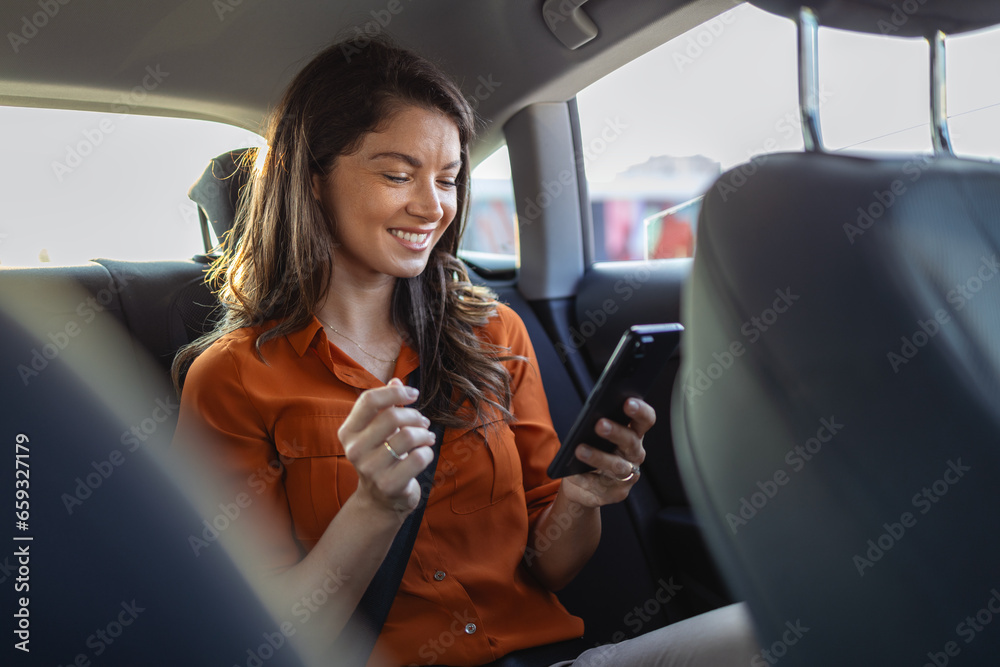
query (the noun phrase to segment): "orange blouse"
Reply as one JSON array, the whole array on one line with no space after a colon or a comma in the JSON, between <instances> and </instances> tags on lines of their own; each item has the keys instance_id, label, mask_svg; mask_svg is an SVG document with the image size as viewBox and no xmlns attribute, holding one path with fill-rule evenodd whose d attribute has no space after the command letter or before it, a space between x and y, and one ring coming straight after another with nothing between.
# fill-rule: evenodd
<instances>
[{"instance_id":1,"label":"orange blouse","mask_svg":"<svg viewBox=\"0 0 1000 667\"><path fill-rule=\"evenodd\" d=\"M435 478L418 535L399 589L373 654L399 664L483 665L515 650L582 636L583 625L526 571L522 558L530 533L543 510L553 501L559 486L545 472L558 447L533 349L522 321L510 308L500 304L497 314L477 334L484 340L528 358L529 362L503 362L511 375L513 424L494 423L487 441L484 428L445 431ZM263 545L265 562L281 569L297 563L315 544L359 482L336 434L361 391L384 384L329 341L315 318L305 329L263 344L264 364L256 356L253 343L264 328L240 330L220 340L196 359L187 376L181 402L178 434L194 427L206 430L229 483L244 490L252 501L246 511L269 517L275 535ZM404 344L392 375L403 380L419 365L416 353Z\"/></svg>"}]
</instances>

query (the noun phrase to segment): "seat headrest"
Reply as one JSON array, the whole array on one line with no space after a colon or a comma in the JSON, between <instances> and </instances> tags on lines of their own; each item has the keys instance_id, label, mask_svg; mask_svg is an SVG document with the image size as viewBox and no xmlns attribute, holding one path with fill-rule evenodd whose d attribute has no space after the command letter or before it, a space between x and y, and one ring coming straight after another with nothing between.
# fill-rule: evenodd
<instances>
[{"instance_id":1,"label":"seat headrest","mask_svg":"<svg viewBox=\"0 0 1000 667\"><path fill-rule=\"evenodd\" d=\"M257 153L257 148L252 147L236 149L226 152L212 159L201 176L188 191L188 197L200 207L202 215L210 222L217 238L221 242L225 233L232 229L243 188L248 184L253 163Z\"/></svg>"},{"instance_id":2,"label":"seat headrest","mask_svg":"<svg viewBox=\"0 0 1000 667\"><path fill-rule=\"evenodd\" d=\"M994 0L813 0L805 4L802 0L751 0L751 4L767 11L795 19L803 3L815 12L820 25L858 32L903 37L928 37L939 29L947 34L961 33L1000 24L1000 4Z\"/></svg>"}]
</instances>

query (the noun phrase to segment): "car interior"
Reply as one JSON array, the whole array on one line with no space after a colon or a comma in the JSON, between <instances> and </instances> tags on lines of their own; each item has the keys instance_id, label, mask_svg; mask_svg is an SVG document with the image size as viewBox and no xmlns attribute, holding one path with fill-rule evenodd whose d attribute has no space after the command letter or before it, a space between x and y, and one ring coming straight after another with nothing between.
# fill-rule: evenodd
<instances>
[{"instance_id":1,"label":"car interior","mask_svg":"<svg viewBox=\"0 0 1000 667\"><path fill-rule=\"evenodd\" d=\"M956 156L949 138L944 63L946 36L1000 25L1000 9L985 0L818 0L805 10L794 0L752 0L752 4L796 24L801 123L804 149L750 161L717 177L724 184L742 167L746 185L708 189L697 221L696 256L604 261L585 171L578 92L629 62L743 3L732 0L357 1L264 3L253 0L169 0L137 2L38 0L0 6L10 49L0 49L0 106L115 112L139 78L170 73L126 112L215 121L258 132L285 86L311 56L339 37L384 34L439 63L460 85L481 119L470 159L478 164L506 145L516 210L517 256L471 251L462 255L475 281L491 287L524 321L536 350L556 432L565 436L624 330L635 324L681 322L686 333L646 400L658 411L639 479L626 502L602 508L602 541L592 560L558 598L585 621L587 647L629 638L735 601L748 601L762 649L758 664L988 664L1000 643L1000 623L989 626L998 577L991 477L1000 470L997 452L1000 300L995 254L1000 243L1000 168L991 160ZM0 266L3 434L10 448L4 487L17 503L10 544L0 561L4 616L14 632L5 664L218 665L312 665L272 618L238 564L239 554L213 543L226 529L207 523L189 472L168 457L179 401L168 376L176 350L210 330L221 312L205 274L236 217L255 149L203 155L204 170L189 177L201 243L187 256L151 261L99 256L79 265ZM934 154L846 156L825 149L819 116L818 27L927 41ZM769 324L749 343L745 326L756 316Z\"/></svg>"}]
</instances>

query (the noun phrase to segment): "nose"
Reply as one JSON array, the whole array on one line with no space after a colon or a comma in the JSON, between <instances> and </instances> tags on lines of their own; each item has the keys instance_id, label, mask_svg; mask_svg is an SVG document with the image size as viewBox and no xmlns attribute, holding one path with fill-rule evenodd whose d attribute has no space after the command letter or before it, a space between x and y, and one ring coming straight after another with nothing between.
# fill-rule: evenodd
<instances>
[{"instance_id":1,"label":"nose","mask_svg":"<svg viewBox=\"0 0 1000 667\"><path fill-rule=\"evenodd\" d=\"M441 219L444 214L440 193L435 182L420 181L414 186L407 207L407 212L429 222L435 222Z\"/></svg>"}]
</instances>

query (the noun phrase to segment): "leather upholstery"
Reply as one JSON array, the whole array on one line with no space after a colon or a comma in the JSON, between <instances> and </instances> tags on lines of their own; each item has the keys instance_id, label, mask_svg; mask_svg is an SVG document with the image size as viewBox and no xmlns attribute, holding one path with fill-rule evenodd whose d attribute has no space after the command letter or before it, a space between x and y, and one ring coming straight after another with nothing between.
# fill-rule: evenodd
<instances>
[{"instance_id":1,"label":"leather upholstery","mask_svg":"<svg viewBox=\"0 0 1000 667\"><path fill-rule=\"evenodd\" d=\"M975 632L962 621L986 608L1000 583L1000 539L994 514L1000 495L995 483L1000 465L1000 165L943 157L876 160L825 154L772 155L723 175L704 199L692 276L683 298L687 331L673 409L675 441L686 486L711 547L735 593L750 602L763 646L786 665L924 664L954 643L964 664L987 664L1000 643L998 632Z\"/></svg>"}]
</instances>

